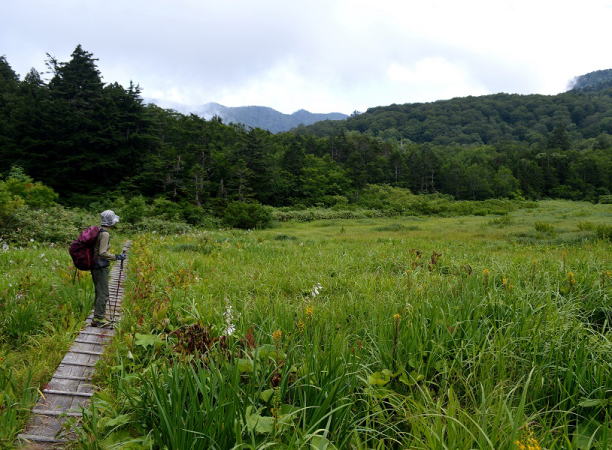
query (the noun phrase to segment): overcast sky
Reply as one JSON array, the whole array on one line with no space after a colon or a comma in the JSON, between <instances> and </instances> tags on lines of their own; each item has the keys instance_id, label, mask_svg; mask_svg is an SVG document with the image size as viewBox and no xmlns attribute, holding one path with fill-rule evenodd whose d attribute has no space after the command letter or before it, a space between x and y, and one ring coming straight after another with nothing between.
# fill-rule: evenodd
<instances>
[{"instance_id":1,"label":"overcast sky","mask_svg":"<svg viewBox=\"0 0 612 450\"><path fill-rule=\"evenodd\" d=\"M419 0L102 0L0 0L0 55L4 54L15 71L23 76L32 66L43 71L47 52L64 62L78 43L96 56L105 82L117 81L126 86L131 79L142 87L144 97L191 105L214 101L229 106L266 105L287 113L303 108L313 112L350 112L380 105L426 101L501 92L554 94L565 90L572 77L595 70L612 68L612 0Z\"/></svg>"}]
</instances>

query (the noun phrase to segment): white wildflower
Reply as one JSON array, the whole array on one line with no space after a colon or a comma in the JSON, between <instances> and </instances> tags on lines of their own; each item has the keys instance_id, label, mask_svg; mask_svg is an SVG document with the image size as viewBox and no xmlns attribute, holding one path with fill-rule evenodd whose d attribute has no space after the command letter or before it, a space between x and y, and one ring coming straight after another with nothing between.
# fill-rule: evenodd
<instances>
[{"instance_id":1,"label":"white wildflower","mask_svg":"<svg viewBox=\"0 0 612 450\"><path fill-rule=\"evenodd\" d=\"M322 285L320 283L316 283L312 288L311 293L311 297L313 297L313 298L319 295L321 290L323 289Z\"/></svg>"},{"instance_id":2,"label":"white wildflower","mask_svg":"<svg viewBox=\"0 0 612 450\"><path fill-rule=\"evenodd\" d=\"M31 237L29 241L31 242L34 242L34 239L32 238Z\"/></svg>"},{"instance_id":3,"label":"white wildflower","mask_svg":"<svg viewBox=\"0 0 612 450\"><path fill-rule=\"evenodd\" d=\"M233 334L237 330L234 321L234 315L232 307L230 303L226 303L226 308L223 314L225 323L225 328L223 332L224 335L229 336Z\"/></svg>"},{"instance_id":4,"label":"white wildflower","mask_svg":"<svg viewBox=\"0 0 612 450\"><path fill-rule=\"evenodd\" d=\"M6 242L2 244L2 250L6 252L7 251L9 250L9 246Z\"/></svg>"}]
</instances>

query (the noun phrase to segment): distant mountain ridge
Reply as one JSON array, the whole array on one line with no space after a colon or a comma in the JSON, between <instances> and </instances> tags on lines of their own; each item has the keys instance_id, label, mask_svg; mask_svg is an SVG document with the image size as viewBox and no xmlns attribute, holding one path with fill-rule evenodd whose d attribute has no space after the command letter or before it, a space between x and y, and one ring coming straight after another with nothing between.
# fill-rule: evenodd
<instances>
[{"instance_id":1,"label":"distant mountain ridge","mask_svg":"<svg viewBox=\"0 0 612 450\"><path fill-rule=\"evenodd\" d=\"M275 133L288 131L300 125L310 125L322 120L342 120L348 117L346 114L336 112L328 113L314 113L301 109L291 114L284 114L272 108L263 106L252 106L230 107L213 102L198 106L189 106L173 103L163 103L149 98L147 101L158 104L163 107L169 107L183 113L190 113L195 114L208 120L215 116L220 117L224 123L234 123L243 124L251 127L265 129Z\"/></svg>"},{"instance_id":2,"label":"distant mountain ridge","mask_svg":"<svg viewBox=\"0 0 612 450\"><path fill-rule=\"evenodd\" d=\"M525 95L502 93L478 96L460 97L428 103L416 103L396 104L369 108L366 112L339 122L323 121L294 130L299 134L320 136L337 136L346 131L354 131L404 143L431 143L437 145L484 145L506 142L525 142L558 148L567 148L572 141L577 142L584 139L599 139L599 145L604 145L612 134L612 69L588 73L575 78L568 91L554 95L529 94Z\"/></svg>"}]
</instances>

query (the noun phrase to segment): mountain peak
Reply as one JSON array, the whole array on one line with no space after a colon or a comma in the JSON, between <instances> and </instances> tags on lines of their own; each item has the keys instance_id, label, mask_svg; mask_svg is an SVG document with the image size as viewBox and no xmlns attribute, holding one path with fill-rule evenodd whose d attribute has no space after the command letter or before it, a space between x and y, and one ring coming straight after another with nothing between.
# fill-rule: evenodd
<instances>
[{"instance_id":1,"label":"mountain peak","mask_svg":"<svg viewBox=\"0 0 612 450\"><path fill-rule=\"evenodd\" d=\"M290 130L300 125L309 125L322 120L341 120L347 118L347 115L340 113L332 113L326 114L316 113L312 113L304 109L300 109L291 114L284 114L270 107L253 105L236 107L230 107L214 102L210 102L199 106L192 106L172 104L170 107L180 112L187 113L192 113L209 120L215 116L219 116L225 123L238 123L246 125L250 127L265 129L274 133L282 132ZM159 102L151 99L146 99L163 107L168 107L166 103Z\"/></svg>"}]
</instances>

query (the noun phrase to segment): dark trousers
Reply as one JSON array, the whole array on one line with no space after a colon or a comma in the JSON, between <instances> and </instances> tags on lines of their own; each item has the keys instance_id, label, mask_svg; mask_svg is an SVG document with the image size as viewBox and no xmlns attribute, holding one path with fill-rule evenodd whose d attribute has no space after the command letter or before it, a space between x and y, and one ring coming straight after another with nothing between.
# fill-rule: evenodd
<instances>
[{"instance_id":1,"label":"dark trousers","mask_svg":"<svg viewBox=\"0 0 612 450\"><path fill-rule=\"evenodd\" d=\"M106 268L91 269L92 278L95 290L94 314L94 318L99 320L104 318L107 302L109 298L109 287L108 283L109 273L109 267L104 267Z\"/></svg>"}]
</instances>

